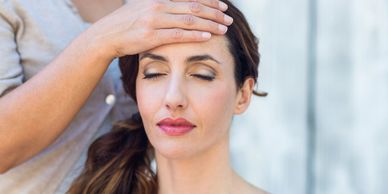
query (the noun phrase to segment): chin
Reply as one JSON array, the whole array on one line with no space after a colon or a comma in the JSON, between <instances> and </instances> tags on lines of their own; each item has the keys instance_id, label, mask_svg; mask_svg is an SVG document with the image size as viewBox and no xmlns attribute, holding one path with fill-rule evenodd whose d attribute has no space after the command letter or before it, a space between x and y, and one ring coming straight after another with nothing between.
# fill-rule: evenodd
<instances>
[{"instance_id":1,"label":"chin","mask_svg":"<svg viewBox=\"0 0 388 194\"><path fill-rule=\"evenodd\" d=\"M154 145L155 150L156 154L157 154L167 159L175 160L179 160L186 159L196 156L198 154L196 150L189 147L188 148L187 142L182 144L173 143L169 142L159 142L158 144Z\"/></svg>"}]
</instances>

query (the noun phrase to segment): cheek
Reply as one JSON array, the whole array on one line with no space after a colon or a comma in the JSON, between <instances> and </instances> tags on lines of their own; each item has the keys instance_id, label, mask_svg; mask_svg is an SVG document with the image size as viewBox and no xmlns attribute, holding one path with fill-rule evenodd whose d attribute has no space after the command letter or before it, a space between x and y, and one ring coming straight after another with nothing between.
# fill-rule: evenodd
<instances>
[{"instance_id":1,"label":"cheek","mask_svg":"<svg viewBox=\"0 0 388 194\"><path fill-rule=\"evenodd\" d=\"M201 91L200 89L196 91L198 97L196 105L198 105L193 108L197 115L201 117L202 123L204 126L204 133L211 132L219 132L219 130L227 130L232 118L234 110L235 100L235 93L231 86L224 82L219 84L215 84L213 88L208 88L207 91Z\"/></svg>"},{"instance_id":2,"label":"cheek","mask_svg":"<svg viewBox=\"0 0 388 194\"><path fill-rule=\"evenodd\" d=\"M146 84L141 80L139 81L138 79L136 86L136 95L138 103L138 108L141 115L143 119L143 121L148 121L152 119L154 115L158 110L160 106L161 95L161 91L158 90L158 87L152 87L152 85Z\"/></svg>"}]
</instances>

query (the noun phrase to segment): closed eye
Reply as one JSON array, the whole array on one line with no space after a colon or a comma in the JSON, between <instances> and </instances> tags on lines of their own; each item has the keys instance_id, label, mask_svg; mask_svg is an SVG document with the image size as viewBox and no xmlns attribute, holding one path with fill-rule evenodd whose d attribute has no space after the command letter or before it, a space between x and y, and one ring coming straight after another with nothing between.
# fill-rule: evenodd
<instances>
[{"instance_id":1,"label":"closed eye","mask_svg":"<svg viewBox=\"0 0 388 194\"><path fill-rule=\"evenodd\" d=\"M149 74L144 74L143 80L144 79L157 79L159 77L166 75L165 73L147 73Z\"/></svg>"},{"instance_id":2,"label":"closed eye","mask_svg":"<svg viewBox=\"0 0 388 194\"><path fill-rule=\"evenodd\" d=\"M201 79L207 81L212 81L216 78L213 76L211 76L199 74L191 74L191 76Z\"/></svg>"}]
</instances>

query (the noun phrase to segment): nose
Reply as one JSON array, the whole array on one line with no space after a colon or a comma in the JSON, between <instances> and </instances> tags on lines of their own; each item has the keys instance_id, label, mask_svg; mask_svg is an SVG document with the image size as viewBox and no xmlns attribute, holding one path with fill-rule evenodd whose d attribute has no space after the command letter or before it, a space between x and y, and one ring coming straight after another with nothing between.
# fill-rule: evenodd
<instances>
[{"instance_id":1,"label":"nose","mask_svg":"<svg viewBox=\"0 0 388 194\"><path fill-rule=\"evenodd\" d=\"M175 111L185 109L187 106L187 100L185 92L185 88L183 82L183 80L181 80L178 78L172 78L170 81L166 91L165 98L165 104L166 108L170 111Z\"/></svg>"}]
</instances>

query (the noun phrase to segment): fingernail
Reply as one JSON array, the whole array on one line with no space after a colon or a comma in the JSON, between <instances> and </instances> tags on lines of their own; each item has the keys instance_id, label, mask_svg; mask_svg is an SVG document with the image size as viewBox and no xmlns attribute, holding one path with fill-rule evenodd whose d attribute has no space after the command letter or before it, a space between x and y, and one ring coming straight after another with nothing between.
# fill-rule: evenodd
<instances>
[{"instance_id":1,"label":"fingernail","mask_svg":"<svg viewBox=\"0 0 388 194\"><path fill-rule=\"evenodd\" d=\"M220 32L225 33L227 31L227 27L223 25L219 25L218 28Z\"/></svg>"},{"instance_id":2,"label":"fingernail","mask_svg":"<svg viewBox=\"0 0 388 194\"><path fill-rule=\"evenodd\" d=\"M227 15L224 15L224 21L225 21L227 25L229 25L233 23L233 18Z\"/></svg>"},{"instance_id":3,"label":"fingernail","mask_svg":"<svg viewBox=\"0 0 388 194\"><path fill-rule=\"evenodd\" d=\"M203 32L202 35L202 36L204 39L208 39L211 38L211 33L207 32Z\"/></svg>"},{"instance_id":4,"label":"fingernail","mask_svg":"<svg viewBox=\"0 0 388 194\"><path fill-rule=\"evenodd\" d=\"M221 1L219 3L219 8L224 11L226 11L228 9L228 5L225 3Z\"/></svg>"}]
</instances>

